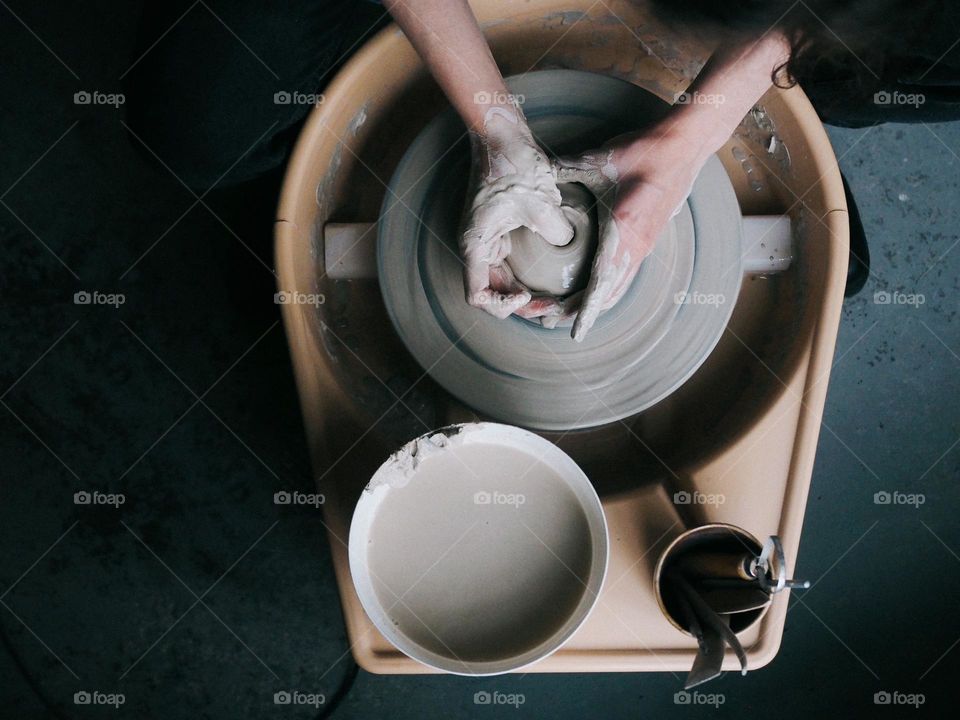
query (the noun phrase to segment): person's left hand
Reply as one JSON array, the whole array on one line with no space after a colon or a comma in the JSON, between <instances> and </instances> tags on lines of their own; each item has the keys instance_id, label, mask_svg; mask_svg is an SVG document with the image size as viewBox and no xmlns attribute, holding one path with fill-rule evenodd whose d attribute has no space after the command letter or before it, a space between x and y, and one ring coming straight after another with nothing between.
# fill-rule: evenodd
<instances>
[{"instance_id":1,"label":"person's left hand","mask_svg":"<svg viewBox=\"0 0 960 720\"><path fill-rule=\"evenodd\" d=\"M552 244L563 245L572 239L573 229L561 210L561 197L548 156L536 143L519 111L515 123L500 122L500 133L473 137L472 150L473 166L470 185L472 194L466 227L459 241L464 263L464 280L467 303L502 319L515 313L523 317L536 318L550 311L559 302L552 297L536 296L517 280L506 260L511 250L510 232L520 227L528 228Z\"/></svg>"},{"instance_id":2,"label":"person's left hand","mask_svg":"<svg viewBox=\"0 0 960 720\"><path fill-rule=\"evenodd\" d=\"M685 200L706 158L700 156L700 144L654 130L620 136L599 149L573 157L554 159L557 182L579 182L596 195L599 226L599 242L588 284L581 297L562 304L562 315L542 319L544 325L555 324L561 318L576 315L572 335L576 341L582 340L600 314L614 306L623 296L666 225Z\"/></svg>"}]
</instances>

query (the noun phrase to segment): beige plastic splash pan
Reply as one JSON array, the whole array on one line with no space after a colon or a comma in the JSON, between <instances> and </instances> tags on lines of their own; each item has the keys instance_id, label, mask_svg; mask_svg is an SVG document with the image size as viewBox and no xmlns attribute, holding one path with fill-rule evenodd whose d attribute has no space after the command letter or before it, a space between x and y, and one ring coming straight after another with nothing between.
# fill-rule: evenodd
<instances>
[{"instance_id":1,"label":"beige plastic splash pan","mask_svg":"<svg viewBox=\"0 0 960 720\"><path fill-rule=\"evenodd\" d=\"M686 671L694 660L695 644L663 618L654 595L653 570L660 553L681 530L708 522L731 522L758 537L780 534L790 563L796 558L841 309L848 254L848 222L840 175L828 139L801 89L771 90L720 154L746 214L789 214L794 228L795 259L789 271L772 277L746 277L732 320L719 346L692 379L667 399L637 417L590 431L548 436L579 462L600 492L610 529L609 575L594 612L563 649L529 669L533 672L634 671ZM282 307L317 482L327 501L323 509L352 652L364 669L380 673L420 673L428 669L398 652L378 633L361 608L349 574L346 543L352 511L365 483L390 452L426 430L477 417L433 383L409 356L389 324L375 280L332 281L325 277L322 229L327 222L375 222L392 172L403 152L425 123L445 106L442 95L403 36L390 26L360 49L334 80L304 129L287 171L276 223L276 259L280 291L324 296L324 304L290 303ZM627 79L669 100L684 88L701 64L705 49L679 43L628 2L563 2L532 0L525 2L473 2L504 75L549 68L569 68L604 73ZM753 669L770 662L779 650L789 598L784 591L758 625L741 636ZM734 670L737 661L728 654L724 667ZM374 243L375 228L361 242Z\"/></svg>"}]
</instances>

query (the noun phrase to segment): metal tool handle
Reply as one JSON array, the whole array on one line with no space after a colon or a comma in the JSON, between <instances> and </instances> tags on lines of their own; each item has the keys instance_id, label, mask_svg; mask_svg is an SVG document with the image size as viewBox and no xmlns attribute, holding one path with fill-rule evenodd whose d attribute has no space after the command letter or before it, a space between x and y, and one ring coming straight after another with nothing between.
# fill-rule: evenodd
<instances>
[{"instance_id":1,"label":"metal tool handle","mask_svg":"<svg viewBox=\"0 0 960 720\"><path fill-rule=\"evenodd\" d=\"M764 543L760 556L751 563L750 570L751 574L756 577L763 589L772 594L776 593L788 588L793 589L805 589L810 587L810 582L787 578L787 571L784 551L779 537L774 535L769 537Z\"/></svg>"},{"instance_id":2,"label":"metal tool handle","mask_svg":"<svg viewBox=\"0 0 960 720\"><path fill-rule=\"evenodd\" d=\"M756 557L751 552L691 552L678 559L677 566L687 579L722 578L745 580L752 580L755 576L751 574L751 564L756 561Z\"/></svg>"}]
</instances>

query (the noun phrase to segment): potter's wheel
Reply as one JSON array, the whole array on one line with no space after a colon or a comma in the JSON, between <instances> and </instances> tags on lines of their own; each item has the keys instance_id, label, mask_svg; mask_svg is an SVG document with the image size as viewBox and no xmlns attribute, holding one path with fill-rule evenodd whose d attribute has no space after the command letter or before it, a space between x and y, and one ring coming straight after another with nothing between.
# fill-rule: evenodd
<instances>
[{"instance_id":1,"label":"potter's wheel","mask_svg":"<svg viewBox=\"0 0 960 720\"><path fill-rule=\"evenodd\" d=\"M742 278L740 207L720 160L712 157L698 178L687 202L671 222L621 302L600 317L581 344L571 340L568 326L549 329L519 318L497 319L465 303L458 236L469 171L469 148L463 124L451 109L428 124L405 154L392 179L380 219L378 243L378 271L383 298L396 330L413 356L441 386L478 412L513 424L543 430L563 430L595 426L628 417L650 407L681 385L704 361L719 340L733 310ZM549 154L568 154L596 147L615 135L638 128L666 111L666 103L626 81L590 73L558 70L530 73L507 81L512 93L523 96L523 110L538 141Z\"/></svg>"}]
</instances>

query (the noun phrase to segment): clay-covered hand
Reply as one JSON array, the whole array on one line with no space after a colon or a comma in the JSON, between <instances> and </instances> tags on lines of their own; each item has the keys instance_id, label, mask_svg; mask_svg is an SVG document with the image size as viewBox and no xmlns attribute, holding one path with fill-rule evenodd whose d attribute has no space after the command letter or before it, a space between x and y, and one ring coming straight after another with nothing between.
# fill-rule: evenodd
<instances>
[{"instance_id":1,"label":"clay-covered hand","mask_svg":"<svg viewBox=\"0 0 960 720\"><path fill-rule=\"evenodd\" d=\"M618 137L600 149L576 157L555 159L554 166L558 182L577 182L583 184L596 196L599 231L599 243L587 286L580 301L572 332L573 338L578 341L583 339L601 313L611 308L622 298L672 216L681 208L704 161L692 152L655 133L637 133ZM567 315L573 314L574 308L567 308Z\"/></svg>"},{"instance_id":2,"label":"clay-covered hand","mask_svg":"<svg viewBox=\"0 0 960 720\"><path fill-rule=\"evenodd\" d=\"M461 251L465 265L466 302L499 318L505 318L514 313L529 318L557 312L558 299L534 295L517 280L505 260L511 251L510 231L526 226L552 244L563 245L571 240L574 231L560 209L561 198L553 168L547 156L537 145L521 118L504 119L504 124L514 123L504 131L484 136L473 136L474 167L471 187L475 188L470 205L466 229L461 238Z\"/></svg>"}]
</instances>

